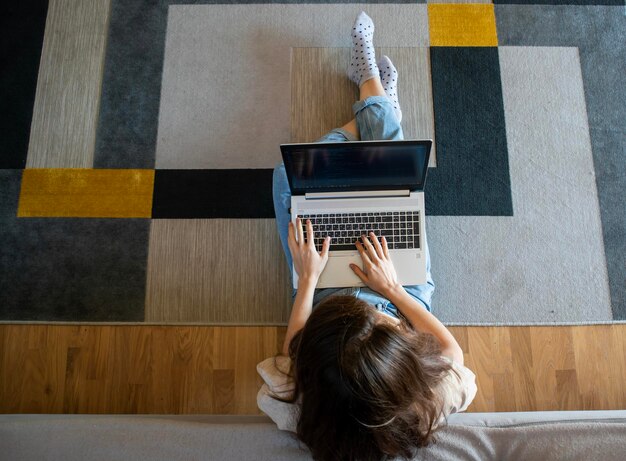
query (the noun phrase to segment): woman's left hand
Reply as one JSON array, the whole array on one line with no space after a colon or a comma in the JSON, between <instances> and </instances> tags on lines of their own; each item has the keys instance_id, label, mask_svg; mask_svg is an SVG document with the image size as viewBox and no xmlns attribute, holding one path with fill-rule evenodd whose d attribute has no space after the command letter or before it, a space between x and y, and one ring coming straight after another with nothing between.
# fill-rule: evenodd
<instances>
[{"instance_id":1,"label":"woman's left hand","mask_svg":"<svg viewBox=\"0 0 626 461\"><path fill-rule=\"evenodd\" d=\"M300 279L312 281L316 283L324 269L328 260L328 255L330 243L330 237L326 237L323 243L322 251L318 252L314 244L314 238L313 227L309 219L306 223L307 229L307 242L305 240L300 217L297 217L295 227L292 221L289 223L288 236L288 244L292 257L295 269Z\"/></svg>"}]
</instances>

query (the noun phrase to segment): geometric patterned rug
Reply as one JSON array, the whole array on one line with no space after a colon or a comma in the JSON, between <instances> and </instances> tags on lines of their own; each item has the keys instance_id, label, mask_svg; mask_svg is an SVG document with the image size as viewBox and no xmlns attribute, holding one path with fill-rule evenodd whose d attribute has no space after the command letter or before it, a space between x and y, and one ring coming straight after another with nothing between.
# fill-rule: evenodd
<instances>
[{"instance_id":1,"label":"geometric patterned rug","mask_svg":"<svg viewBox=\"0 0 626 461\"><path fill-rule=\"evenodd\" d=\"M288 273L275 227L271 197L271 172L280 157L278 143L311 140L350 117L348 103L355 94L343 72L351 43L346 31L361 8L375 20L375 45L397 64L405 137L431 137L436 145L425 191L428 235L436 290L432 311L446 324L492 325L610 323L626 321L626 205L626 9L622 1L544 1L343 3L167 1L101 0L68 8L62 0L52 0L37 11L6 7L2 33L20 45L4 47L2 60L16 70L1 73L2 143L0 150L0 322L115 322L265 325L287 323L290 307Z\"/></svg>"}]
</instances>

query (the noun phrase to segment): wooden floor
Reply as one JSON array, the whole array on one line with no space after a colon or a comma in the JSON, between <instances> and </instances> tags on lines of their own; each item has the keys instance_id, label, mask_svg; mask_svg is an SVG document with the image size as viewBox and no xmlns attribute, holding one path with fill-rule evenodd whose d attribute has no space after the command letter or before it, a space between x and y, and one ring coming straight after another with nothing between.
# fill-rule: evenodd
<instances>
[{"instance_id":1,"label":"wooden floor","mask_svg":"<svg viewBox=\"0 0 626 461\"><path fill-rule=\"evenodd\" d=\"M256 363L278 352L285 328L266 327L64 326L36 325L0 325L0 413L140 413L163 414L257 414L256 393L261 381L255 370ZM626 408L626 325L569 327L450 327L465 352L466 365L478 376L478 395L469 410L475 412L502 411L621 409Z\"/></svg>"}]
</instances>

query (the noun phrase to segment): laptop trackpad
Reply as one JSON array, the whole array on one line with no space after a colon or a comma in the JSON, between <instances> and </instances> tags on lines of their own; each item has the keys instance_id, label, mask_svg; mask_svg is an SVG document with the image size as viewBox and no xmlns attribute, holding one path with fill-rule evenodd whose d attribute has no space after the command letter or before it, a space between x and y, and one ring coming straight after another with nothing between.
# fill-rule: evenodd
<instances>
[{"instance_id":1,"label":"laptop trackpad","mask_svg":"<svg viewBox=\"0 0 626 461\"><path fill-rule=\"evenodd\" d=\"M340 287L348 287L365 286L350 267L350 264L355 264L362 268L362 260L358 251L350 252L339 252L330 255L326 266L320 277L317 288Z\"/></svg>"},{"instance_id":2,"label":"laptop trackpad","mask_svg":"<svg viewBox=\"0 0 626 461\"><path fill-rule=\"evenodd\" d=\"M328 262L324 271L321 275L317 288L340 287L352 287L365 286L349 266L351 264L355 264L362 269L362 259L357 250L353 252L340 252L330 255ZM391 257L398 276L398 281L403 285L417 285L425 283L426 279L425 269L419 260L421 255L411 250L405 251L401 250L391 251Z\"/></svg>"}]
</instances>

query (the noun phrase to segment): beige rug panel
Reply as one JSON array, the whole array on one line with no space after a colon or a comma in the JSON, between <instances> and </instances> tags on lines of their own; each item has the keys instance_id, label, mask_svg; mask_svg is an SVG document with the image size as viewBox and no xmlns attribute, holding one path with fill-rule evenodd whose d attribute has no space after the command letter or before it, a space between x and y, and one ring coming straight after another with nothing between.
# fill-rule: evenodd
<instances>
[{"instance_id":1,"label":"beige rug panel","mask_svg":"<svg viewBox=\"0 0 626 461\"><path fill-rule=\"evenodd\" d=\"M94 154L98 112L109 18L110 0L50 0L35 99L26 168L92 168Z\"/></svg>"},{"instance_id":2,"label":"beige rug panel","mask_svg":"<svg viewBox=\"0 0 626 461\"><path fill-rule=\"evenodd\" d=\"M343 125L353 118L352 106L359 96L357 87L347 78L345 69L350 65L350 48L341 48L293 48L291 58L291 136L293 142L312 142L330 130ZM399 100L403 114L402 125L406 139L435 139L429 49L426 47L378 47L376 51L377 56L388 55L395 65L399 74L398 89ZM433 145L430 163L431 168L436 166L436 153Z\"/></svg>"},{"instance_id":3,"label":"beige rug panel","mask_svg":"<svg viewBox=\"0 0 626 461\"><path fill-rule=\"evenodd\" d=\"M147 276L145 322L185 323L254 324L283 324L287 322L291 306L291 296L288 270L277 232L274 219L237 220L231 219L208 219L168 220L152 220L151 225Z\"/></svg>"}]
</instances>

